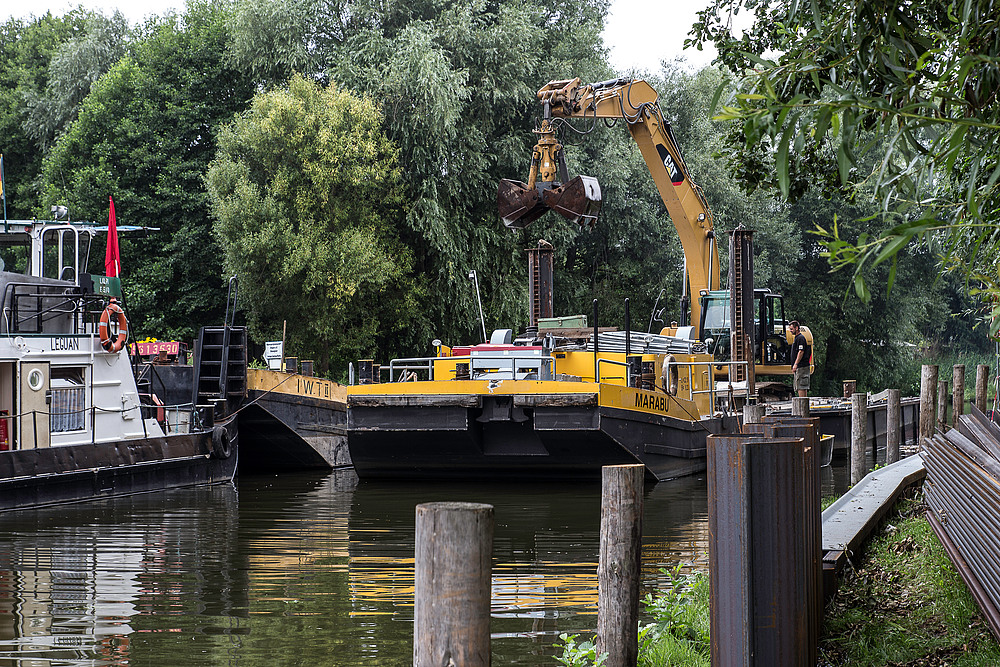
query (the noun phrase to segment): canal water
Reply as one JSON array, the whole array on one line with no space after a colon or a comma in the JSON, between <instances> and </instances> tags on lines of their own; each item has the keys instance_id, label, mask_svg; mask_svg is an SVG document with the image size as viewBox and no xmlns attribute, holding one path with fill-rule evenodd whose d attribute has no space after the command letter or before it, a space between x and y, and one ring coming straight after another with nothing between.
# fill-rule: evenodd
<instances>
[{"instance_id":1,"label":"canal water","mask_svg":"<svg viewBox=\"0 0 1000 667\"><path fill-rule=\"evenodd\" d=\"M552 646L561 632L589 633L596 625L600 484L434 485L359 482L353 472L241 477L237 483L0 514L0 665L45 666L119 665L142 666L407 665L412 659L414 508L418 503L442 500L486 502L495 506L491 632L494 665L555 665ZM643 586L649 592L666 583L662 568L708 571L706 482L703 475L646 487L643 524ZM832 468L823 469L824 495L842 492L847 485L845 461L836 459Z\"/></svg>"}]
</instances>

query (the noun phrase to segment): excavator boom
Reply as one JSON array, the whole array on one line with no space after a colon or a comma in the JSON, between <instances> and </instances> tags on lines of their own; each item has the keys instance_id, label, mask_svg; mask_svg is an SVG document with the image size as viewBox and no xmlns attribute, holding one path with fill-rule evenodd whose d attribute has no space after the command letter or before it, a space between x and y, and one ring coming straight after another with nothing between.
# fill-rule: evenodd
<instances>
[{"instance_id":1,"label":"excavator boom","mask_svg":"<svg viewBox=\"0 0 1000 667\"><path fill-rule=\"evenodd\" d=\"M534 149L527 183L505 179L500 182L498 193L498 210L507 228L522 229L551 209L573 222L594 226L601 208L601 189L596 179L588 176L569 177L562 145L556 140L556 123L563 118L596 119L623 119L639 148L678 233L684 250L691 291L691 323L697 328L700 322L700 305L698 297L702 290L719 289L720 275L711 212L701 190L691 179L672 133L657 104L657 94L647 82L627 78L587 84L577 78L548 82L536 94L544 109L540 126L534 131L539 137Z\"/></svg>"}]
</instances>

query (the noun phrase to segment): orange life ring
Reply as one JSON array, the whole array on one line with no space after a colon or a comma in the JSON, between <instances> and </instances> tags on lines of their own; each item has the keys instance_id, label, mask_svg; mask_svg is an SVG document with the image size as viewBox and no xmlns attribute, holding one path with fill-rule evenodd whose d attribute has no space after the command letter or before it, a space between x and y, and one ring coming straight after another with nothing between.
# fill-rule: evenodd
<instances>
[{"instance_id":1,"label":"orange life ring","mask_svg":"<svg viewBox=\"0 0 1000 667\"><path fill-rule=\"evenodd\" d=\"M124 347L128 334L128 323L123 311L114 298L112 298L109 304L102 313L99 324L99 336L102 347L109 352L118 352ZM118 329L117 339L112 339L110 323L112 318L116 318Z\"/></svg>"}]
</instances>

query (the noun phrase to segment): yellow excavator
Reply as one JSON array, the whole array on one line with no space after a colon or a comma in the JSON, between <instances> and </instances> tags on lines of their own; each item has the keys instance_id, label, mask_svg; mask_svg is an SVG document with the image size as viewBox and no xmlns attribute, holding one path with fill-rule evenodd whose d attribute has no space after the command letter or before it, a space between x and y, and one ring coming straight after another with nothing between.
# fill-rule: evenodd
<instances>
[{"instance_id":1,"label":"yellow excavator","mask_svg":"<svg viewBox=\"0 0 1000 667\"><path fill-rule=\"evenodd\" d=\"M730 256L730 290L721 290L719 260L711 210L700 187L691 178L670 127L659 107L655 90L645 81L626 78L587 84L578 78L548 82L536 95L544 108L527 183L504 179L498 187L498 209L504 224L511 229L523 228L551 209L572 222L594 226L601 208L601 190L597 179L586 176L569 177L563 147L556 138L558 124L567 119L623 119L645 162L679 236L684 252L686 277L679 326L665 327L660 333L673 336L680 334L705 343L718 362L741 361L749 363L736 368L734 381L746 379L746 367L753 367L752 377L792 374L789 352L793 337L786 323L781 295L752 287L752 238L747 251L747 234L735 234ZM807 326L800 328L812 350L813 338ZM720 363L716 375L727 375L728 367ZM732 298L733 288L739 288L740 298ZM687 298L687 287L695 299ZM815 369L810 357L810 373ZM688 307L691 325L687 326Z\"/></svg>"}]
</instances>

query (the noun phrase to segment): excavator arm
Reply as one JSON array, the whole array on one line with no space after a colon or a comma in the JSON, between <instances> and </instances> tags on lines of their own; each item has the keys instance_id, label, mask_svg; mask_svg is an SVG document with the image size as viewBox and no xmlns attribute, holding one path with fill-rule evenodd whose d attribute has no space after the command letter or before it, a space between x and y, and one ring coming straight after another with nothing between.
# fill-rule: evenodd
<instances>
[{"instance_id":1,"label":"excavator arm","mask_svg":"<svg viewBox=\"0 0 1000 667\"><path fill-rule=\"evenodd\" d=\"M544 108L540 127L534 131L540 137L534 149L528 183L504 179L498 191L498 206L505 225L521 229L548 210L554 210L573 222L594 224L600 208L601 194L596 179L582 175L569 180L562 147L555 138L554 118L623 119L639 149L680 238L684 253L691 293L692 322L697 329L700 322L699 292L720 288L720 272L711 211L701 190L691 179L669 125L665 120L657 103L657 92L645 81L626 78L583 85L579 78L549 82L536 94Z\"/></svg>"}]
</instances>

